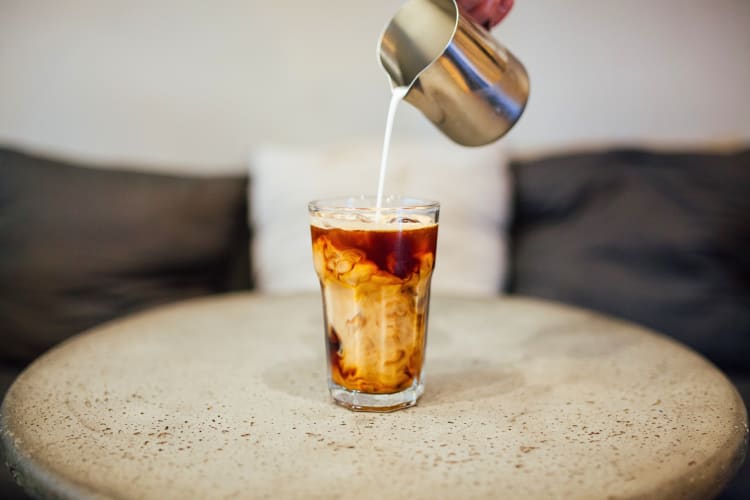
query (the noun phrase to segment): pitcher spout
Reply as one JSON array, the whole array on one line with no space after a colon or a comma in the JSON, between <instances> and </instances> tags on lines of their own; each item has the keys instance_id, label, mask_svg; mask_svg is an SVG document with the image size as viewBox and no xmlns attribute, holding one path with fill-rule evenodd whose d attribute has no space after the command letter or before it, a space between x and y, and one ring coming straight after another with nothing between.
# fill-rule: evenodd
<instances>
[{"instance_id":1,"label":"pitcher spout","mask_svg":"<svg viewBox=\"0 0 750 500\"><path fill-rule=\"evenodd\" d=\"M378 46L379 61L388 76L391 88L408 87L405 100L417 108L446 135L457 143L468 146L479 146L491 143L506 134L518 120L524 111L529 95L529 79L523 64L494 39L487 30L463 15L454 0L408 0L383 30Z\"/></svg>"}]
</instances>

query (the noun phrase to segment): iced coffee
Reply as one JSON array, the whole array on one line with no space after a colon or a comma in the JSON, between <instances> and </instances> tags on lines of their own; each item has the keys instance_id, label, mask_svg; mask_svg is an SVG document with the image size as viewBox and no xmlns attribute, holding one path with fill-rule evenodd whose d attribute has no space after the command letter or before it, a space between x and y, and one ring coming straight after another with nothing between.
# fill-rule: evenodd
<instances>
[{"instance_id":1,"label":"iced coffee","mask_svg":"<svg viewBox=\"0 0 750 500\"><path fill-rule=\"evenodd\" d=\"M321 284L331 394L338 403L355 410L387 411L413 405L423 391L422 370L424 361L430 288L436 253L438 203L391 197L379 208L368 198L349 199L310 203L312 247L315 268Z\"/></svg>"}]
</instances>

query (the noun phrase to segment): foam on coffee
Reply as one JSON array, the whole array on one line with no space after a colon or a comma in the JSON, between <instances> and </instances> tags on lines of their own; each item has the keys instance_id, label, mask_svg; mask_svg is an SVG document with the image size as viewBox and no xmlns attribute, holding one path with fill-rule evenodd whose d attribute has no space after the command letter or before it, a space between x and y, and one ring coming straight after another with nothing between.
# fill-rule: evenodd
<instances>
[{"instance_id":1,"label":"foam on coffee","mask_svg":"<svg viewBox=\"0 0 750 500\"><path fill-rule=\"evenodd\" d=\"M311 225L323 229L337 228L349 230L376 231L413 230L437 225L430 216L411 214L407 216L390 213L384 209L379 212L377 208L373 208L371 212L367 212L360 209L357 213L351 212L318 212L311 215Z\"/></svg>"}]
</instances>

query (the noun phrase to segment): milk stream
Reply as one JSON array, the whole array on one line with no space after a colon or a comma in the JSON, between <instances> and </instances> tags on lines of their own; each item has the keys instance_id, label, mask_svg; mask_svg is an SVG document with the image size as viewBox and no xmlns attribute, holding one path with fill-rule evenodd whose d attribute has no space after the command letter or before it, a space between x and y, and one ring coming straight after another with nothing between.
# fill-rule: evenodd
<instances>
[{"instance_id":1,"label":"milk stream","mask_svg":"<svg viewBox=\"0 0 750 500\"><path fill-rule=\"evenodd\" d=\"M402 101L408 92L409 88L405 86L393 87L386 123L385 133L382 152L379 177L377 194L376 211L376 219L380 220L380 211L382 207L384 186L389 152L394 121L399 102Z\"/></svg>"}]
</instances>

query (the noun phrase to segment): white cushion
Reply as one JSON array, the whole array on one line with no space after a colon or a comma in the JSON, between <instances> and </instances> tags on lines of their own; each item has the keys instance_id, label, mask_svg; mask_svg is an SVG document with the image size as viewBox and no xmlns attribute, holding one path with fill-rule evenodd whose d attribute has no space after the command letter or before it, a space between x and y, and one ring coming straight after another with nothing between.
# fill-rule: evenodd
<instances>
[{"instance_id":1,"label":"white cushion","mask_svg":"<svg viewBox=\"0 0 750 500\"><path fill-rule=\"evenodd\" d=\"M384 192L436 200L441 203L436 271L433 280L433 292L484 295L497 294L505 275L506 248L505 227L509 211L510 191L505 154L498 144L480 148L465 148L446 141L403 144L393 143ZM269 293L283 293L318 290L319 285L313 269L307 203L314 199L376 193L382 144L374 143L308 148L267 145L256 149L250 164L251 186L250 193L254 272L258 290Z\"/></svg>"}]
</instances>

